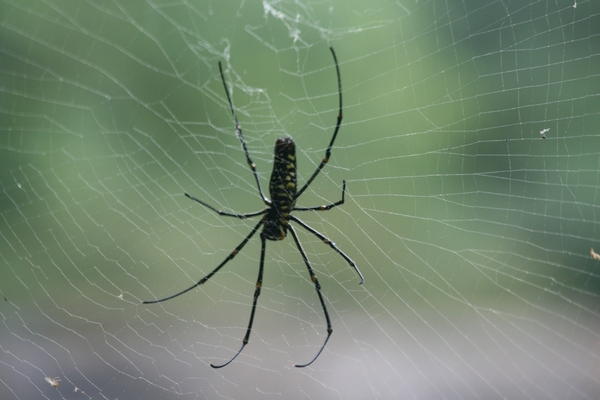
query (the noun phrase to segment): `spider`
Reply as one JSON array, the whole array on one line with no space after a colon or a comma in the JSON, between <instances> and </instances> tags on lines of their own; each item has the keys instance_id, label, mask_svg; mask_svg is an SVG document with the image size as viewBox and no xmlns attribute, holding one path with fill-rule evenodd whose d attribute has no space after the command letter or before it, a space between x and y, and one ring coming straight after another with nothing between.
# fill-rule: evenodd
<instances>
[{"instance_id":1,"label":"spider","mask_svg":"<svg viewBox=\"0 0 600 400\"><path fill-rule=\"evenodd\" d=\"M262 226L262 230L260 234L261 246L259 269L248 326L240 348L227 362L219 365L211 364L212 368L222 368L231 363L241 352L248 343L252 328L258 299L262 285L266 244L267 240L276 241L283 240L289 230L308 270L310 278L314 285L323 310L327 325L327 336L316 355L306 364L296 364L295 367L305 367L313 363L324 349L333 331L331 322L318 280L294 229L290 222L294 222L317 237L334 250L356 271L362 284L364 279L355 262L326 237L293 215L291 211L326 211L343 204L346 187L345 179L343 183L341 200L328 205L309 207L296 207L296 201L304 192L330 159L332 147L341 125L342 117L342 97L340 73L337 58L333 48L329 48L334 60L337 76L339 103L339 111L334 132L323 159L305 184L297 191L295 144L291 137L276 139L273 169L270 179L269 188L270 199L264 195L255 165L250 157L225 79L221 63L218 64L221 77L234 122L236 134L240 141L248 164L255 178L259 194L266 206L262 211L240 214L222 211L186 193L185 196L222 216L244 219L262 215L262 217L247 236L243 240L214 270L190 287L173 295L161 299L143 302L143 304L159 303L179 296L206 282L239 253L246 244Z\"/></svg>"}]
</instances>

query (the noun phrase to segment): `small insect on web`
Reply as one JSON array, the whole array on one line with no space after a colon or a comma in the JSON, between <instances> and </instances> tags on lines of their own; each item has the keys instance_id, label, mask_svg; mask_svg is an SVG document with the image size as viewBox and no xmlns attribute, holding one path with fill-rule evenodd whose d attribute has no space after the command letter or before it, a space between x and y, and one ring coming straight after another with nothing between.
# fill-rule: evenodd
<instances>
[{"instance_id":1,"label":"small insect on web","mask_svg":"<svg viewBox=\"0 0 600 400\"><path fill-rule=\"evenodd\" d=\"M339 111L334 132L325 154L319 165L301 189L297 190L295 143L290 137L276 139L273 169L270 179L269 188L270 199L265 196L255 166L250 157L233 105L220 62L219 69L222 81L235 125L236 134L241 143L247 162L255 178L259 194L266 206L264 210L243 214L233 213L222 211L186 193L185 196L222 216L244 219L262 215L262 217L241 243L211 272L189 288L170 296L161 299L143 302L143 304L159 303L179 296L206 282L241 251L262 225L262 230L260 234L261 246L259 269L248 326L240 348L226 363L218 365L210 364L214 368L221 368L231 363L241 352L248 343L252 328L258 299L262 286L265 254L267 240L276 241L284 239L289 231L307 268L319 298L327 324L327 336L316 355L307 363L294 365L298 367L305 367L313 363L324 349L333 331L329 314L321 290L321 286L293 227L289 222L294 222L317 237L334 250L356 271L362 284L364 279L356 264L329 239L293 215L291 211L326 211L343 204L346 187L345 179L343 183L341 200L327 205L308 207L296 207L296 201L308 187L330 159L332 148L341 125L342 117L342 96L340 72L336 55L333 48L329 48L334 60L337 77L339 104Z\"/></svg>"},{"instance_id":2,"label":"small insect on web","mask_svg":"<svg viewBox=\"0 0 600 400\"><path fill-rule=\"evenodd\" d=\"M59 386L59 382L62 380L58 377L52 378L48 377L44 377L45 381L51 385L52 387L56 388Z\"/></svg>"}]
</instances>

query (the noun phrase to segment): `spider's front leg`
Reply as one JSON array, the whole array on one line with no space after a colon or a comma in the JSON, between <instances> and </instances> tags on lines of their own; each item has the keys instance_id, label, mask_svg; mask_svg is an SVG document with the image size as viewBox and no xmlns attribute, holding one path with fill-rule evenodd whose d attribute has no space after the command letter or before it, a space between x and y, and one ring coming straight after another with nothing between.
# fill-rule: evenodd
<instances>
[{"instance_id":1,"label":"spider's front leg","mask_svg":"<svg viewBox=\"0 0 600 400\"><path fill-rule=\"evenodd\" d=\"M262 225L264 224L265 220L261 219L255 226L253 229L246 237L229 255L225 260L221 263L211 272L207 275L201 279L195 284L186 289L175 294L161 299L149 301L143 301L143 304L152 304L166 301L172 299L190 291L198 286L203 284L207 281L214 275L226 264L238 254L245 245L253 236Z\"/></svg>"},{"instance_id":2,"label":"spider's front leg","mask_svg":"<svg viewBox=\"0 0 600 400\"><path fill-rule=\"evenodd\" d=\"M348 263L355 271L358 275L360 279L359 284L364 284L364 278L362 274L356 265L356 263L342 251L338 248L336 244L320 233L302 221L290 214L290 219L297 223L323 241L323 243L328 245L345 259Z\"/></svg>"},{"instance_id":3,"label":"spider's front leg","mask_svg":"<svg viewBox=\"0 0 600 400\"><path fill-rule=\"evenodd\" d=\"M261 291L263 278L264 264L266 241L265 237L262 232L260 236L261 240L261 253L260 260L259 271L254 293L253 302L250 318L246 333L241 345L240 349L236 352L232 358L223 364L219 365L211 364L211 367L215 368L215 369L224 367L231 363L241 352L248 343L251 331L256 310L257 302L259 296Z\"/></svg>"},{"instance_id":4,"label":"spider's front leg","mask_svg":"<svg viewBox=\"0 0 600 400\"><path fill-rule=\"evenodd\" d=\"M288 227L308 270L311 280L314 284L326 319L327 325L327 336L319 351L317 353L312 360L305 364L296 364L295 367L304 367L308 366L314 362L322 352L330 337L333 331L331 322L325 303L324 299L321 292L321 287L304 251L301 245L294 228L290 225Z\"/></svg>"}]
</instances>

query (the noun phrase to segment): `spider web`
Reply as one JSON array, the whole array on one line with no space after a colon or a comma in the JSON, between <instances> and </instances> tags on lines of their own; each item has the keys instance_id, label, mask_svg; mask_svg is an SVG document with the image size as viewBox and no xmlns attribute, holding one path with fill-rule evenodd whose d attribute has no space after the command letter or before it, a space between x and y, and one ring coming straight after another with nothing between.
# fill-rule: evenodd
<instances>
[{"instance_id":1,"label":"spider web","mask_svg":"<svg viewBox=\"0 0 600 400\"><path fill-rule=\"evenodd\" d=\"M297 398L513 398L592 399L600 392L599 259L589 249L600 246L598 223L600 124L600 4L590 1L339 1L187 2L11 1L1 2L0 272L0 399ZM335 47L343 81L344 119L330 162L297 203L305 207L339 201L343 179L347 182L346 204L326 212L297 213L298 217L336 242L356 263L366 278L363 286L345 260L298 226L299 237L319 278L335 330L323 353L310 368L293 368L315 356L327 333L320 302L292 239L267 244L263 287L249 344L231 365L215 371L208 364L227 361L239 347L246 330L259 263L260 241L256 235L238 256L202 287L162 304L142 305L142 301L167 296L194 284L228 256L257 222L221 217L184 197L186 192L226 211L251 212L263 207L235 133L216 64L222 60L238 116L264 189L269 181L275 139L289 134L297 141L299 185L317 168L333 131L337 109L337 81L328 45Z\"/></svg>"}]
</instances>

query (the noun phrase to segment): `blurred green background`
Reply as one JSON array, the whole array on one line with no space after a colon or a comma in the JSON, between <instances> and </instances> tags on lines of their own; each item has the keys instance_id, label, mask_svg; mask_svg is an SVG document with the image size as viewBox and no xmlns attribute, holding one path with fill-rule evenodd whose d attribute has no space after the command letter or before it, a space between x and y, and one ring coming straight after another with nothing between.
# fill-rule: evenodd
<instances>
[{"instance_id":1,"label":"blurred green background","mask_svg":"<svg viewBox=\"0 0 600 400\"><path fill-rule=\"evenodd\" d=\"M590 247L600 247L596 230L599 177L600 6L593 2L410 1L234 2L3 1L0 5L0 119L0 291L6 301L0 303L0 399L47 398L439 398L593 398L599 387L599 261L590 257ZM301 241L319 277L335 331L320 358L307 369L293 368L315 355L325 337L325 322L314 288L292 239L267 243L265 278L250 344L226 369L214 370L208 364L226 361L240 345L248 319L259 261L260 241L257 235L234 260L202 287L161 305L141 305L142 301L167 296L193 284L219 264L248 234L255 223L221 217L184 197L186 192L228 212L252 212L263 207L236 135L217 66L221 61L239 120L265 191L271 171L275 139L289 134L297 143L300 184L316 169L334 130L338 106L335 68L328 46L335 47L342 76L344 120L329 163L297 203L305 207L338 201L343 179L347 182L346 204L328 212L300 213L299 218L329 237L356 262L366 279L363 286L342 258L315 237L298 229ZM56 389L43 378L61 378Z\"/></svg>"}]
</instances>

